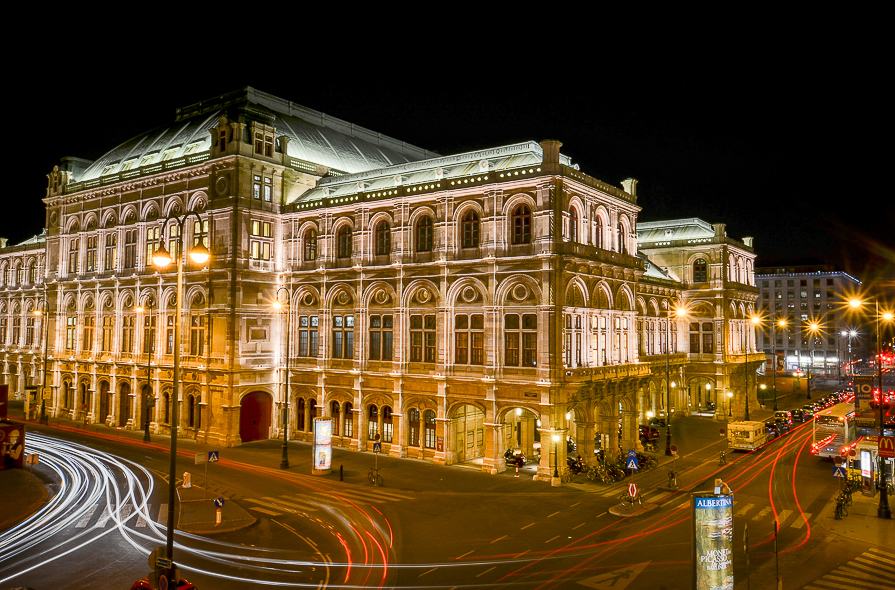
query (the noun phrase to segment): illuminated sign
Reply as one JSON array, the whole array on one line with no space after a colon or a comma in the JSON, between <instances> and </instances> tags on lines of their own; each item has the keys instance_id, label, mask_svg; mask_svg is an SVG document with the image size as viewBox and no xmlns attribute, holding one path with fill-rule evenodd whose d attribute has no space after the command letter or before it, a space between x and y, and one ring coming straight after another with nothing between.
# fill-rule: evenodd
<instances>
[{"instance_id":1,"label":"illuminated sign","mask_svg":"<svg viewBox=\"0 0 895 590\"><path fill-rule=\"evenodd\" d=\"M733 555L733 504L734 498L732 494L713 494L708 492L692 494L693 528L693 547L694 589L703 590L734 590Z\"/></svg>"},{"instance_id":2,"label":"illuminated sign","mask_svg":"<svg viewBox=\"0 0 895 590\"><path fill-rule=\"evenodd\" d=\"M328 473L331 471L332 457L332 418L314 418L314 442L313 473L318 474Z\"/></svg>"}]
</instances>

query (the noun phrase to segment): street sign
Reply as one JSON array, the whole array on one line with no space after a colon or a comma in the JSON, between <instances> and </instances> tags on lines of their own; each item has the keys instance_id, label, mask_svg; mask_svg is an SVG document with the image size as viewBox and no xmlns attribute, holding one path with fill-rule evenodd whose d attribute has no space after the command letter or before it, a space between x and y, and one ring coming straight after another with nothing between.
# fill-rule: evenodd
<instances>
[{"instance_id":1,"label":"street sign","mask_svg":"<svg viewBox=\"0 0 895 590\"><path fill-rule=\"evenodd\" d=\"M173 560L161 557L156 558L156 567L162 569L170 569L172 565L172 561Z\"/></svg>"},{"instance_id":2,"label":"street sign","mask_svg":"<svg viewBox=\"0 0 895 590\"><path fill-rule=\"evenodd\" d=\"M635 456L629 456L626 465L626 469L639 470L639 466L638 461L635 454Z\"/></svg>"},{"instance_id":3,"label":"street sign","mask_svg":"<svg viewBox=\"0 0 895 590\"><path fill-rule=\"evenodd\" d=\"M628 495L633 498L637 496L637 484L635 483L630 483L628 487Z\"/></svg>"},{"instance_id":4,"label":"street sign","mask_svg":"<svg viewBox=\"0 0 895 590\"><path fill-rule=\"evenodd\" d=\"M196 453L194 457L195 464L197 465L205 463L207 459L207 457L205 453Z\"/></svg>"},{"instance_id":5,"label":"street sign","mask_svg":"<svg viewBox=\"0 0 895 590\"><path fill-rule=\"evenodd\" d=\"M373 452L376 453L381 453L381 443L377 441L373 443Z\"/></svg>"},{"instance_id":6,"label":"street sign","mask_svg":"<svg viewBox=\"0 0 895 590\"><path fill-rule=\"evenodd\" d=\"M847 478L847 472L845 467L841 465L835 465L833 469L833 476L840 478Z\"/></svg>"},{"instance_id":7,"label":"street sign","mask_svg":"<svg viewBox=\"0 0 895 590\"><path fill-rule=\"evenodd\" d=\"M209 451L208 454L208 462L218 462L219 460L219 451Z\"/></svg>"},{"instance_id":8,"label":"street sign","mask_svg":"<svg viewBox=\"0 0 895 590\"><path fill-rule=\"evenodd\" d=\"M28 465L35 465L39 464L39 457L38 453L31 453L26 456L26 461L24 462Z\"/></svg>"},{"instance_id":9,"label":"street sign","mask_svg":"<svg viewBox=\"0 0 895 590\"><path fill-rule=\"evenodd\" d=\"M672 453L675 453L679 450L678 449L677 445L672 444L670 447L670 449Z\"/></svg>"},{"instance_id":10,"label":"street sign","mask_svg":"<svg viewBox=\"0 0 895 590\"><path fill-rule=\"evenodd\" d=\"M214 505L219 508L222 508L225 502L225 498L219 497L214 500Z\"/></svg>"},{"instance_id":11,"label":"street sign","mask_svg":"<svg viewBox=\"0 0 895 590\"><path fill-rule=\"evenodd\" d=\"M884 436L879 438L878 449L878 456L886 458L895 458L895 437L891 436Z\"/></svg>"}]
</instances>

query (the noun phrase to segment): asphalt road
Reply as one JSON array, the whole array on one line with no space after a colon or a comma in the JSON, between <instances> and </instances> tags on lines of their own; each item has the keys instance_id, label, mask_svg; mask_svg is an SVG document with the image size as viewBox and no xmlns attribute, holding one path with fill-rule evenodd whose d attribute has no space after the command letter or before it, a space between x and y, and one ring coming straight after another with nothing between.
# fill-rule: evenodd
<instances>
[{"instance_id":1,"label":"asphalt road","mask_svg":"<svg viewBox=\"0 0 895 590\"><path fill-rule=\"evenodd\" d=\"M191 461L194 451L206 448L184 440L177 472L191 471L193 483L207 488L209 497L224 497L239 504L259 520L250 527L206 537L178 533L175 557L185 576L202 590L275 587L528 588L647 588L654 590L690 587L691 557L689 491L710 489L719 477L734 490L734 558L737 587L772 588L778 571L790 587L800 587L875 546L876 539L842 541L821 525L824 509L838 488L829 462L810 456L810 423L752 453L729 454L727 465L718 465L718 453L727 443L718 430L725 425L707 418L684 418L673 425L674 440L681 450L674 466L680 473L681 490L665 489L668 464L633 477L644 497L644 508L629 517L612 514L628 481L605 487L582 478L562 488L531 480L531 470L515 479L510 472L492 477L470 469L335 450L332 475L309 476L312 457L308 444L290 443L290 470L278 470L281 442L263 441L221 451L222 462L209 466L207 486L203 469ZM33 524L32 542L14 554L0 553L0 588L28 585L36 589L126 588L149 571L147 553L164 542L168 457L164 441L147 445L106 435L37 427L28 430L46 433L41 451L62 464L71 472L51 493L59 499L58 515ZM372 488L365 477L375 459L383 471L385 487ZM749 527L748 568L743 532ZM780 408L802 405L803 400L791 400ZM781 525L775 541L774 523Z\"/></svg>"}]
</instances>

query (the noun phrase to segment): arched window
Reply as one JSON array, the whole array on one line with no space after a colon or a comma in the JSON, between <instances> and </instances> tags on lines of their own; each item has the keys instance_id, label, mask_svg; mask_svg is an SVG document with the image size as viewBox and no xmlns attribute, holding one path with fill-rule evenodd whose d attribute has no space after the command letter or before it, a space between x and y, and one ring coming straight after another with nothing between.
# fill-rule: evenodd
<instances>
[{"instance_id":1,"label":"arched window","mask_svg":"<svg viewBox=\"0 0 895 590\"><path fill-rule=\"evenodd\" d=\"M433 250L434 236L434 225L431 217L425 216L418 221L416 231L416 252L429 252Z\"/></svg>"},{"instance_id":2,"label":"arched window","mask_svg":"<svg viewBox=\"0 0 895 590\"><path fill-rule=\"evenodd\" d=\"M368 409L368 439L375 442L379 433L379 422L378 420L379 414L377 405L370 405Z\"/></svg>"},{"instance_id":3,"label":"arched window","mask_svg":"<svg viewBox=\"0 0 895 590\"><path fill-rule=\"evenodd\" d=\"M604 231L603 220L599 215L595 217L594 224L594 244L597 248L604 249Z\"/></svg>"},{"instance_id":4,"label":"arched window","mask_svg":"<svg viewBox=\"0 0 895 590\"><path fill-rule=\"evenodd\" d=\"M416 408L410 408L408 415L409 430L408 435L408 445L414 447L420 447L420 411Z\"/></svg>"},{"instance_id":5,"label":"arched window","mask_svg":"<svg viewBox=\"0 0 895 590\"><path fill-rule=\"evenodd\" d=\"M618 251L621 253L627 253L627 249L626 245L627 237L624 227L620 222L618 225Z\"/></svg>"},{"instance_id":6,"label":"arched window","mask_svg":"<svg viewBox=\"0 0 895 590\"><path fill-rule=\"evenodd\" d=\"M469 211L464 216L461 223L462 239L462 248L475 248L479 246L479 230L480 224L478 214L474 211Z\"/></svg>"},{"instance_id":7,"label":"arched window","mask_svg":"<svg viewBox=\"0 0 895 590\"><path fill-rule=\"evenodd\" d=\"M425 443L425 448L430 449L436 449L436 425L435 412L432 410L426 410L424 413L424 419L425 435L424 439Z\"/></svg>"},{"instance_id":8,"label":"arched window","mask_svg":"<svg viewBox=\"0 0 895 590\"><path fill-rule=\"evenodd\" d=\"M330 403L330 410L332 421L332 436L339 436L340 428L340 419L341 413L340 409L340 404L337 400Z\"/></svg>"},{"instance_id":9,"label":"arched window","mask_svg":"<svg viewBox=\"0 0 895 590\"><path fill-rule=\"evenodd\" d=\"M390 224L386 221L381 221L376 227L375 235L376 245L376 255L389 255L391 250L390 237Z\"/></svg>"},{"instance_id":10,"label":"arched window","mask_svg":"<svg viewBox=\"0 0 895 590\"><path fill-rule=\"evenodd\" d=\"M317 416L316 399L310 398L308 401L308 426L307 430L310 432L314 432L314 420Z\"/></svg>"},{"instance_id":11,"label":"arched window","mask_svg":"<svg viewBox=\"0 0 895 590\"><path fill-rule=\"evenodd\" d=\"M337 244L337 252L338 258L350 258L352 255L352 229L347 225L343 225L338 232Z\"/></svg>"},{"instance_id":12,"label":"arched window","mask_svg":"<svg viewBox=\"0 0 895 590\"><path fill-rule=\"evenodd\" d=\"M570 210L570 214L569 237L571 242L578 242L578 229L579 221L577 209L573 207Z\"/></svg>"},{"instance_id":13,"label":"arched window","mask_svg":"<svg viewBox=\"0 0 895 590\"><path fill-rule=\"evenodd\" d=\"M187 426L190 428L196 428L196 407L195 398L192 394L188 396L187 411Z\"/></svg>"},{"instance_id":14,"label":"arched window","mask_svg":"<svg viewBox=\"0 0 895 590\"><path fill-rule=\"evenodd\" d=\"M512 244L527 244L531 242L531 212L528 206L524 205L519 205L513 211L511 218L513 231L512 240Z\"/></svg>"},{"instance_id":15,"label":"arched window","mask_svg":"<svg viewBox=\"0 0 895 590\"><path fill-rule=\"evenodd\" d=\"M382 411L382 442L391 443L393 436L393 429L392 410L390 406L383 406Z\"/></svg>"},{"instance_id":16,"label":"arched window","mask_svg":"<svg viewBox=\"0 0 895 590\"><path fill-rule=\"evenodd\" d=\"M707 262L701 258L696 260L693 264L693 282L696 283L707 282Z\"/></svg>"},{"instance_id":17,"label":"arched window","mask_svg":"<svg viewBox=\"0 0 895 590\"><path fill-rule=\"evenodd\" d=\"M167 392L165 392L162 397L162 402L164 406L164 423L170 423L170 394Z\"/></svg>"},{"instance_id":18,"label":"arched window","mask_svg":"<svg viewBox=\"0 0 895 590\"><path fill-rule=\"evenodd\" d=\"M304 261L312 261L317 259L317 234L316 230L311 229L305 233L304 248Z\"/></svg>"},{"instance_id":19,"label":"arched window","mask_svg":"<svg viewBox=\"0 0 895 590\"><path fill-rule=\"evenodd\" d=\"M344 423L343 436L351 438L353 435L353 406L351 402L346 402L344 410Z\"/></svg>"}]
</instances>

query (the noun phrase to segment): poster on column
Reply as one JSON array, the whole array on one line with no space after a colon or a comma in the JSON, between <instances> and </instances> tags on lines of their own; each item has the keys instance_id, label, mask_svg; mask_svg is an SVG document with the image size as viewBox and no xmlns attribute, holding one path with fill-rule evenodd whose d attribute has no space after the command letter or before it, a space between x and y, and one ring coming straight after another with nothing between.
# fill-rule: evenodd
<instances>
[{"instance_id":1,"label":"poster on column","mask_svg":"<svg viewBox=\"0 0 895 590\"><path fill-rule=\"evenodd\" d=\"M332 418L314 418L314 447L313 465L312 474L327 474L331 472L332 458Z\"/></svg>"},{"instance_id":2,"label":"poster on column","mask_svg":"<svg viewBox=\"0 0 895 590\"><path fill-rule=\"evenodd\" d=\"M733 554L733 495L715 494L706 492L692 494L693 526L693 588L697 590L734 590Z\"/></svg>"}]
</instances>

